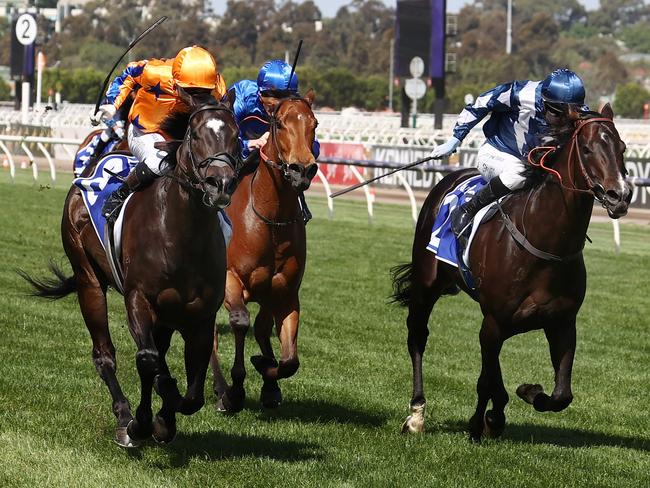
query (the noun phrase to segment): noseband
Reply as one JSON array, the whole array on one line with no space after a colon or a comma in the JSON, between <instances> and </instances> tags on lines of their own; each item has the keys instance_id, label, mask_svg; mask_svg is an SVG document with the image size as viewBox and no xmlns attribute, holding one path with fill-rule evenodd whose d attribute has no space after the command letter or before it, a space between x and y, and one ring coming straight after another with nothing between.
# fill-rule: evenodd
<instances>
[{"instance_id":1,"label":"noseband","mask_svg":"<svg viewBox=\"0 0 650 488\"><path fill-rule=\"evenodd\" d=\"M575 192L588 193L592 194L597 201L604 204L603 196L604 190L601 184L595 184L593 180L586 170L581 153L578 149L578 136L584 127L591 123L598 122L609 123L613 125L613 120L605 117L596 117L587 119L578 122L569 142L568 164L570 167L568 172L570 187L563 184L562 177L558 171L545 165L545 159L559 149L559 147L553 146L541 146L533 148L528 155L528 161L532 166L539 167L555 175L558 179L560 184L564 189ZM587 189L583 189L577 188L572 178L574 172L571 167L576 160L580 171L586 183ZM537 151L545 151L541 158L539 163L535 162L532 156Z\"/></svg>"}]
</instances>

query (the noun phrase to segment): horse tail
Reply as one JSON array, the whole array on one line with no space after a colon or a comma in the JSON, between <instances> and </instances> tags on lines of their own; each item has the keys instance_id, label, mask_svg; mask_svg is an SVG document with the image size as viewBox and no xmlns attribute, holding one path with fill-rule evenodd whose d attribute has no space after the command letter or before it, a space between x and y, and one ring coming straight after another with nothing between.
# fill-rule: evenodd
<instances>
[{"instance_id":1,"label":"horse tail","mask_svg":"<svg viewBox=\"0 0 650 488\"><path fill-rule=\"evenodd\" d=\"M67 278L63 272L55 263L51 262L49 266L50 271L56 276L40 279L34 279L21 269L15 271L33 287L32 295L53 300L60 299L77 290L77 284L74 275Z\"/></svg>"},{"instance_id":2,"label":"horse tail","mask_svg":"<svg viewBox=\"0 0 650 488\"><path fill-rule=\"evenodd\" d=\"M413 280L413 262L402 264L392 267L390 271L393 284L393 292L390 298L392 303L398 303L402 306L406 307L410 305L411 300Z\"/></svg>"}]
</instances>

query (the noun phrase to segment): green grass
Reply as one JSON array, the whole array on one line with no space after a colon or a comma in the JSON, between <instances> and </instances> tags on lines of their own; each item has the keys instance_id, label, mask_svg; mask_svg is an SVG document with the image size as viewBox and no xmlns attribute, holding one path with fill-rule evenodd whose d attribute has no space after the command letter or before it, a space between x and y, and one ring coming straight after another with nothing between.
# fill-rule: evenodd
<instances>
[{"instance_id":1,"label":"green grass","mask_svg":"<svg viewBox=\"0 0 650 488\"><path fill-rule=\"evenodd\" d=\"M565 412L540 414L517 398L514 391L521 382L540 382L551 389L553 374L543 333L533 332L508 340L501 355L504 381L511 396L503 438L473 445L467 441L466 424L475 406L475 385L480 366L478 335L480 312L477 305L465 296L441 299L432 316L424 372L428 405L426 434L402 437L398 430L408 411L411 380L410 363L406 347L405 310L386 303L390 290L389 267L409 259L413 228L408 207L377 205L375 222L369 226L363 204L337 200L334 220L327 220L325 201L314 196L309 199L316 218L308 225L308 265L301 292L303 312L299 339L301 367L296 376L282 383L285 402L276 412L265 412L258 406L260 379L248 362L247 407L237 416L222 416L214 410L214 396L209 390L207 406L191 417L178 416L179 436L168 448L149 444L136 451L124 451L111 442L115 423L107 390L96 373L90 357L91 343L74 296L52 303L27 296L28 287L13 271L17 267L42 276L51 256L70 269L60 244L59 225L66 190L61 182L54 190L28 184L24 176L13 186L4 173L0 183L0 454L0 486L457 486L461 487L642 486L650 485L650 446L648 305L649 227L622 225L622 254L613 253L611 225L593 225L589 233L594 242L585 251L589 276L588 293L578 319L578 347L574 371L574 402ZM128 332L121 296L109 293L111 330L118 352L119 378L133 405L138 403L138 384L134 361L135 348ZM169 355L172 369L183 383L182 342L176 335ZM233 336L222 326L223 361L232 364ZM248 338L246 356L258 353L252 337ZM220 311L219 324L225 324L225 315Z\"/></svg>"}]
</instances>

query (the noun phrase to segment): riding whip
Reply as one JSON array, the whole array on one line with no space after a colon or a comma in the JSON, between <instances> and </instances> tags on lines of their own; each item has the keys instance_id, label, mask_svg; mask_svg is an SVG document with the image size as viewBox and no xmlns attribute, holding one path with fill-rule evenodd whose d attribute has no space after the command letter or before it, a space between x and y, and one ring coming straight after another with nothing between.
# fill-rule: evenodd
<instances>
[{"instance_id":1,"label":"riding whip","mask_svg":"<svg viewBox=\"0 0 650 488\"><path fill-rule=\"evenodd\" d=\"M390 171L389 172L371 179L356 184L350 187L340 190L329 195L330 198L334 198L338 196L342 195L369 184L380 179L393 174L400 171L411 168L436 158L432 157L427 157L405 165Z\"/></svg>"},{"instance_id":2,"label":"riding whip","mask_svg":"<svg viewBox=\"0 0 650 488\"><path fill-rule=\"evenodd\" d=\"M301 49L303 42L303 40L301 39L298 46L294 59L290 75L288 79L287 86L286 88L289 89L291 82L299 57Z\"/></svg>"},{"instance_id":3,"label":"riding whip","mask_svg":"<svg viewBox=\"0 0 650 488\"><path fill-rule=\"evenodd\" d=\"M99 106L111 76L113 72L118 65L126 55L136 44L168 18L167 16L162 16L153 24L149 27L130 43L128 47L125 51L115 63L109 72L103 83L102 89L100 90L95 106L94 114L98 113Z\"/></svg>"}]
</instances>

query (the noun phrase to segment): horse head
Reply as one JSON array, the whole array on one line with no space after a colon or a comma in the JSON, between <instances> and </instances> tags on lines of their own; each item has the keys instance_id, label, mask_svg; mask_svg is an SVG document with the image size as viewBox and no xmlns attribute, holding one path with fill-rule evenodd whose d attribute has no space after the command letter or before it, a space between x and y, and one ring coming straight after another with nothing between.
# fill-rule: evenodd
<instances>
[{"instance_id":1,"label":"horse head","mask_svg":"<svg viewBox=\"0 0 650 488\"><path fill-rule=\"evenodd\" d=\"M611 218L616 219L626 215L632 196L632 188L625 178L627 172L625 168L624 160L625 144L621 139L613 122L613 112L609 104L606 104L598 116L575 116L575 130L572 137L577 160L588 188L607 211Z\"/></svg>"},{"instance_id":2,"label":"horse head","mask_svg":"<svg viewBox=\"0 0 650 488\"><path fill-rule=\"evenodd\" d=\"M315 97L314 91L310 89L304 98L296 97L283 98L265 95L261 97L263 105L270 116L271 133L265 149L270 148L274 153L274 157L277 161L266 161L277 166L285 179L290 183L293 190L297 192L302 192L308 189L318 169L312 150L315 137L315 130L318 124L311 107Z\"/></svg>"},{"instance_id":3,"label":"horse head","mask_svg":"<svg viewBox=\"0 0 650 488\"><path fill-rule=\"evenodd\" d=\"M191 95L181 87L177 87L181 100L190 108L190 112L183 140L175 140L156 144L157 147L175 155L176 161L175 178L186 188L201 195L203 204L211 208L224 208L228 206L237 184L237 170L240 158L240 145L238 137L238 128L232 108L232 100L227 98L220 102L213 99L206 101Z\"/></svg>"}]
</instances>

